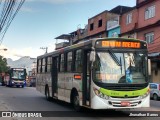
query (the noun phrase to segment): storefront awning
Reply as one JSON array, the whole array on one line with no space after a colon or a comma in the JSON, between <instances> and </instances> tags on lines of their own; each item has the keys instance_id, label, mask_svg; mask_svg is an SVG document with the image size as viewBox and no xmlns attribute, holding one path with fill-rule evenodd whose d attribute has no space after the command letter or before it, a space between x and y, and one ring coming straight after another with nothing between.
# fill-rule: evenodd
<instances>
[{"instance_id":1,"label":"storefront awning","mask_svg":"<svg viewBox=\"0 0 160 120\"><path fill-rule=\"evenodd\" d=\"M150 53L149 52L148 57L156 57L160 56L160 53Z\"/></svg>"}]
</instances>

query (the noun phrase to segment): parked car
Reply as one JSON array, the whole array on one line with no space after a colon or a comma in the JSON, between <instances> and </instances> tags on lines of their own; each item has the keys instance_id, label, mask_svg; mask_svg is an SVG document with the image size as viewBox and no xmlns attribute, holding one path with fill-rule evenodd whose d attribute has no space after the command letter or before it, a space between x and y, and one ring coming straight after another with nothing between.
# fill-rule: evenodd
<instances>
[{"instance_id":1,"label":"parked car","mask_svg":"<svg viewBox=\"0 0 160 120\"><path fill-rule=\"evenodd\" d=\"M150 86L150 98L155 99L153 100L157 100L160 99L160 84L158 83L151 83L149 84Z\"/></svg>"}]
</instances>

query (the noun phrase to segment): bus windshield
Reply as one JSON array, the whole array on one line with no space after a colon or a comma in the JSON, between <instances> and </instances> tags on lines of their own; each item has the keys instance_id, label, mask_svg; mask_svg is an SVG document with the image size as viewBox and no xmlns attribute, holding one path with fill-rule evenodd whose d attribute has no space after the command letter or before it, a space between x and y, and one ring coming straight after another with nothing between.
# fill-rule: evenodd
<instances>
[{"instance_id":1,"label":"bus windshield","mask_svg":"<svg viewBox=\"0 0 160 120\"><path fill-rule=\"evenodd\" d=\"M13 79L17 79L21 80L25 79L25 73L26 72L22 71L13 70L13 74L12 77Z\"/></svg>"},{"instance_id":2,"label":"bus windshield","mask_svg":"<svg viewBox=\"0 0 160 120\"><path fill-rule=\"evenodd\" d=\"M105 52L97 52L96 55L96 59L94 63L94 73L95 73L93 77L94 81L104 83L117 83L122 84L120 83L137 84L146 83L147 71L147 57L146 53L142 52L114 52L110 50L109 50Z\"/></svg>"}]
</instances>

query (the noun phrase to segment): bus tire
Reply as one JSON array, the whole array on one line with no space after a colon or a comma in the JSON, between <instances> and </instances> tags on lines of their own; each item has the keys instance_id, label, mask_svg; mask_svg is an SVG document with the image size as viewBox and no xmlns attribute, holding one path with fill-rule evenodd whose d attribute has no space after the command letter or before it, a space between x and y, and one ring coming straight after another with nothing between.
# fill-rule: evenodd
<instances>
[{"instance_id":1,"label":"bus tire","mask_svg":"<svg viewBox=\"0 0 160 120\"><path fill-rule=\"evenodd\" d=\"M73 107L75 110L76 111L80 111L81 110L80 103L79 96L77 92L76 91L73 95L72 102Z\"/></svg>"},{"instance_id":2,"label":"bus tire","mask_svg":"<svg viewBox=\"0 0 160 120\"><path fill-rule=\"evenodd\" d=\"M153 94L153 98L154 100L158 100L158 95L157 94Z\"/></svg>"},{"instance_id":3,"label":"bus tire","mask_svg":"<svg viewBox=\"0 0 160 120\"><path fill-rule=\"evenodd\" d=\"M51 98L49 94L49 89L47 85L45 89L45 95L48 102L49 100L50 102Z\"/></svg>"}]
</instances>

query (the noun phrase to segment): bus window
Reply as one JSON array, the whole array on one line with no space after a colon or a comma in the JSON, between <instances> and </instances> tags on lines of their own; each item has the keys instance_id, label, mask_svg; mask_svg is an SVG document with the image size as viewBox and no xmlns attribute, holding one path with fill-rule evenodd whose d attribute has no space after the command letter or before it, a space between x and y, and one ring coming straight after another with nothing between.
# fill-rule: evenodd
<instances>
[{"instance_id":1,"label":"bus window","mask_svg":"<svg viewBox=\"0 0 160 120\"><path fill-rule=\"evenodd\" d=\"M50 72L51 70L51 62L52 64L51 59L52 61L51 57L48 57L47 60L47 72Z\"/></svg>"},{"instance_id":2,"label":"bus window","mask_svg":"<svg viewBox=\"0 0 160 120\"><path fill-rule=\"evenodd\" d=\"M37 72L40 73L41 73L41 59L39 59L38 62L37 68L38 66Z\"/></svg>"},{"instance_id":3,"label":"bus window","mask_svg":"<svg viewBox=\"0 0 160 120\"><path fill-rule=\"evenodd\" d=\"M46 59L44 57L42 60L42 73L45 73Z\"/></svg>"},{"instance_id":4,"label":"bus window","mask_svg":"<svg viewBox=\"0 0 160 120\"><path fill-rule=\"evenodd\" d=\"M69 52L67 55L67 71L70 72L72 67L72 52Z\"/></svg>"},{"instance_id":5,"label":"bus window","mask_svg":"<svg viewBox=\"0 0 160 120\"><path fill-rule=\"evenodd\" d=\"M60 61L60 72L64 72L64 54L61 54Z\"/></svg>"},{"instance_id":6,"label":"bus window","mask_svg":"<svg viewBox=\"0 0 160 120\"><path fill-rule=\"evenodd\" d=\"M78 72L82 72L82 59L81 52L82 54L81 50L77 50L76 52L75 59L75 71Z\"/></svg>"}]
</instances>

